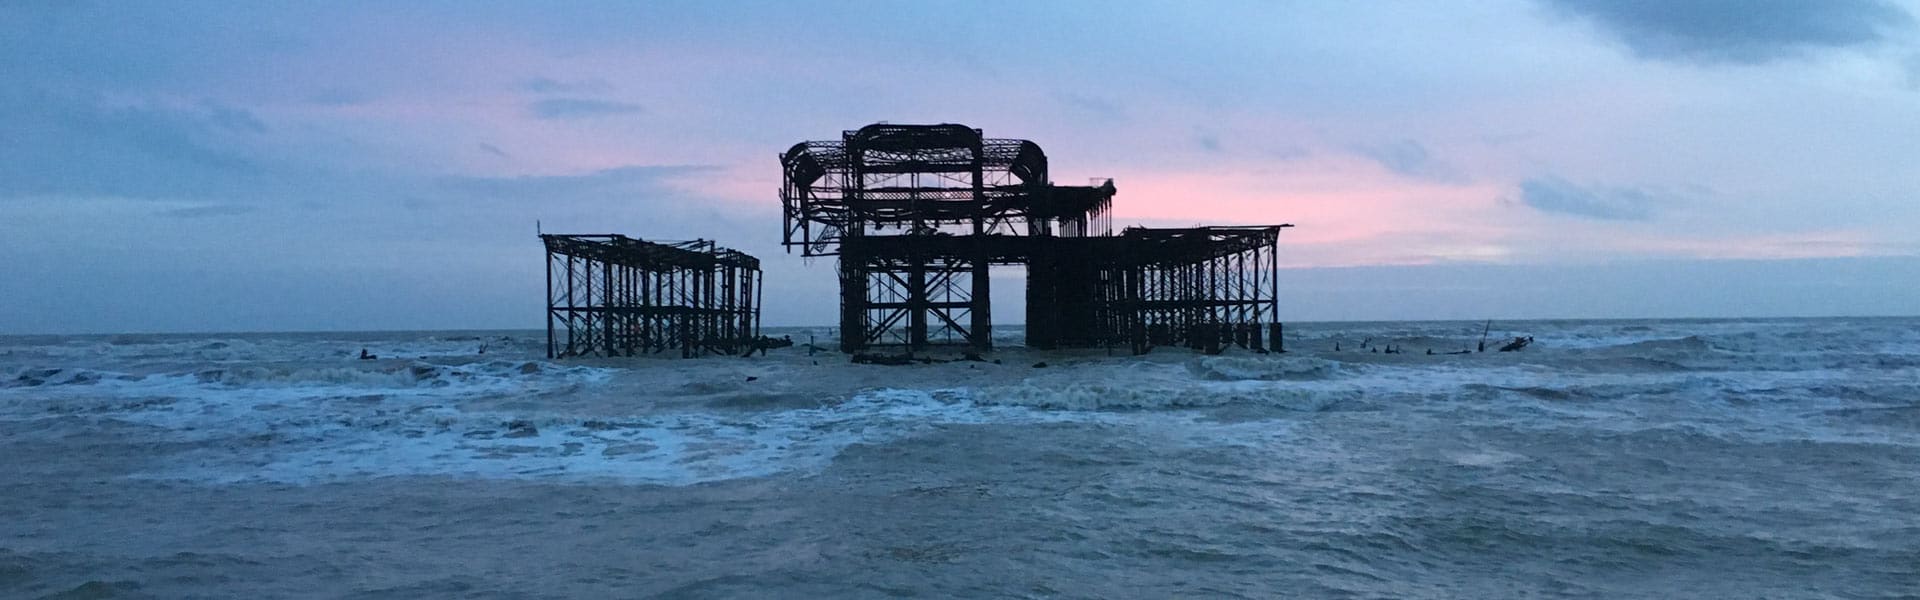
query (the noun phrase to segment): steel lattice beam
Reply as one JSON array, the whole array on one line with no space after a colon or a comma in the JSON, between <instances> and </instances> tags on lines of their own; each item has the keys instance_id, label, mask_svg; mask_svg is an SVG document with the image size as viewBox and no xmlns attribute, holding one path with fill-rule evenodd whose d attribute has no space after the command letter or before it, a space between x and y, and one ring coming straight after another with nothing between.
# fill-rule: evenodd
<instances>
[{"instance_id":1,"label":"steel lattice beam","mask_svg":"<svg viewBox=\"0 0 1920 600\"><path fill-rule=\"evenodd\" d=\"M652 242L614 234L582 235L540 235L546 250L547 284L548 357L553 358L581 356L630 356L674 351L685 357L713 354L743 354L751 350L760 333L761 273L758 259L702 239L685 242Z\"/></svg>"},{"instance_id":2,"label":"steel lattice beam","mask_svg":"<svg viewBox=\"0 0 1920 600\"><path fill-rule=\"evenodd\" d=\"M1181 345L1212 352L1227 345L1278 350L1278 232L1286 226L1130 229L1114 236L1108 213L1116 190L1110 179L1083 186L1056 186L1048 178L1048 158L1038 145L1026 140L986 138L980 130L958 125L874 125L844 132L839 140L801 142L782 154L783 244L808 256L840 256L842 350L855 352L876 346L897 346L912 351L942 344L991 349L990 265L1028 265L1028 344L1042 348L1120 346L1142 353L1156 346Z\"/></svg>"}]
</instances>

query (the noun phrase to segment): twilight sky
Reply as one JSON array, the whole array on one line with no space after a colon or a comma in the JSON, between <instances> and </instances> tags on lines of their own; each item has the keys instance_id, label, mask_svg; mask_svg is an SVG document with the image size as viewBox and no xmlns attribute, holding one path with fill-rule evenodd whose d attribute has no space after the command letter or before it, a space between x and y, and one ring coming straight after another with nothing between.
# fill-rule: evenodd
<instances>
[{"instance_id":1,"label":"twilight sky","mask_svg":"<svg viewBox=\"0 0 1920 600\"><path fill-rule=\"evenodd\" d=\"M830 323L835 305L832 262L805 263L779 249L777 154L799 140L832 138L868 122L958 122L1042 144L1060 183L1116 178L1115 226L1293 222L1283 241L1283 317L1293 320L1461 318L1867 315L1920 313L1920 0L1597 0L927 3L82 2L25 0L0 4L0 333L334 329L530 328L542 325L542 255L533 231L628 234L653 239L713 238L766 259L770 324ZM1018 320L1020 271L996 276L996 316Z\"/></svg>"}]
</instances>

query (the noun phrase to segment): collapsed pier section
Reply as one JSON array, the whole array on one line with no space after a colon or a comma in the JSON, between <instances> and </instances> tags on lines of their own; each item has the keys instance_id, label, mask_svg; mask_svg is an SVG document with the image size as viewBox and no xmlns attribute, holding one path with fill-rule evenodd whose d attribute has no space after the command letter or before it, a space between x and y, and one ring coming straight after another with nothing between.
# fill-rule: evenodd
<instances>
[{"instance_id":1,"label":"collapsed pier section","mask_svg":"<svg viewBox=\"0 0 1920 600\"><path fill-rule=\"evenodd\" d=\"M1124 347L1139 355L1157 347L1185 347L1213 354L1231 345L1254 350L1283 351L1278 312L1278 234L1289 225L1241 227L1129 228L1117 236L1054 239L1036 246L1028 264L1027 345L1045 349L1059 348Z\"/></svg>"},{"instance_id":2,"label":"collapsed pier section","mask_svg":"<svg viewBox=\"0 0 1920 600\"><path fill-rule=\"evenodd\" d=\"M980 351L992 349L989 267L1000 265L1027 266L1027 341L1038 348L1126 347L1139 354L1158 346L1184 346L1215 353L1229 345L1259 350L1279 350L1277 238L1284 225L1174 229L1131 228L1114 236L1109 213L1116 190L1111 180L1095 180L1088 186L1059 186L1049 180L1047 154L1031 140L986 138L980 130L956 124L922 125L877 124L843 132L840 140L800 142L781 155L784 246L808 256L839 256L841 350L852 353L879 347L913 352L948 345Z\"/></svg>"},{"instance_id":3,"label":"collapsed pier section","mask_svg":"<svg viewBox=\"0 0 1920 600\"><path fill-rule=\"evenodd\" d=\"M761 273L759 259L705 240L657 243L616 234L541 234L546 251L548 358L630 356L674 352L685 358L712 354L739 355L750 352L760 335Z\"/></svg>"},{"instance_id":4,"label":"collapsed pier section","mask_svg":"<svg viewBox=\"0 0 1920 600\"><path fill-rule=\"evenodd\" d=\"M1048 158L1038 145L1026 140L986 138L979 129L953 124L927 125L876 124L845 132L839 140L801 142L781 156L784 245L807 256L839 256L841 349L850 353L881 346L913 351L944 345L987 351L992 345L989 267L1001 264L1026 264L1035 237L1093 235L1107 227L1105 215L1113 194L1111 182L1087 186L1057 186L1048 181Z\"/></svg>"}]
</instances>

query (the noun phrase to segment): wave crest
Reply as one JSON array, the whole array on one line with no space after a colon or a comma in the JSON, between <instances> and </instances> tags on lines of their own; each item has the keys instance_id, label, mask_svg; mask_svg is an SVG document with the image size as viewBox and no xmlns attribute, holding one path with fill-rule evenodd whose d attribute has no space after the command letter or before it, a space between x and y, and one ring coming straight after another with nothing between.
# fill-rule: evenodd
<instances>
[{"instance_id":1,"label":"wave crest","mask_svg":"<svg viewBox=\"0 0 1920 600\"><path fill-rule=\"evenodd\" d=\"M1340 374L1340 363L1323 359L1305 357L1209 356L1197 359L1189 364L1189 370L1199 379L1214 381L1239 381L1324 380L1334 378Z\"/></svg>"}]
</instances>

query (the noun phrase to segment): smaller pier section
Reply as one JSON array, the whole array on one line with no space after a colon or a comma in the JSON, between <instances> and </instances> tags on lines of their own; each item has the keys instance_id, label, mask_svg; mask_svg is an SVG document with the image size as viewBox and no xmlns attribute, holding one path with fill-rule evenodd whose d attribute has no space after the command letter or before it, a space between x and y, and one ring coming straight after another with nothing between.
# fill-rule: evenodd
<instances>
[{"instance_id":1,"label":"smaller pier section","mask_svg":"<svg viewBox=\"0 0 1920 600\"><path fill-rule=\"evenodd\" d=\"M753 350L760 335L761 268L758 258L705 240L675 242L649 241L616 234L541 234L546 251L548 358L631 356L672 352L687 358L713 354L743 355Z\"/></svg>"}]
</instances>

